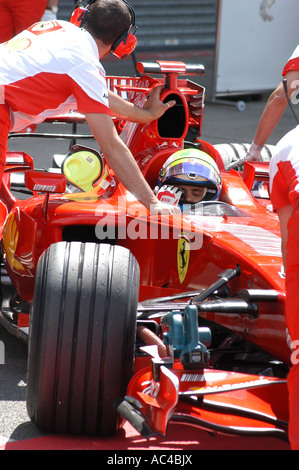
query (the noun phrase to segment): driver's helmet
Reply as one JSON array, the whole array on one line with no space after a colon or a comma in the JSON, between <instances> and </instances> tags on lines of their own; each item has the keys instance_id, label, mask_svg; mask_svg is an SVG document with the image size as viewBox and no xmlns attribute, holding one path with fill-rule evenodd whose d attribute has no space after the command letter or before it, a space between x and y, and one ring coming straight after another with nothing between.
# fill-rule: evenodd
<instances>
[{"instance_id":1,"label":"driver's helmet","mask_svg":"<svg viewBox=\"0 0 299 470\"><path fill-rule=\"evenodd\" d=\"M196 185L203 186L207 188L203 201L210 201L217 200L219 197L222 185L220 172L215 161L206 153L197 149L185 149L176 152L167 159L160 171L158 179L158 186L167 185Z\"/></svg>"}]
</instances>

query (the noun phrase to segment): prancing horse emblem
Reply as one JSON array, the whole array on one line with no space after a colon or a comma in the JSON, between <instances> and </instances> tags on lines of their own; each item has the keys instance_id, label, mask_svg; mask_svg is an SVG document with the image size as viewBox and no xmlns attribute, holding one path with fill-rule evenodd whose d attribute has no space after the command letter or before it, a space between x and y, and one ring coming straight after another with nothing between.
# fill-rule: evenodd
<instances>
[{"instance_id":1,"label":"prancing horse emblem","mask_svg":"<svg viewBox=\"0 0 299 470\"><path fill-rule=\"evenodd\" d=\"M178 243L177 254L177 265L180 283L184 283L183 282L186 276L188 268L190 255L190 250L189 243L184 239L179 239Z\"/></svg>"}]
</instances>

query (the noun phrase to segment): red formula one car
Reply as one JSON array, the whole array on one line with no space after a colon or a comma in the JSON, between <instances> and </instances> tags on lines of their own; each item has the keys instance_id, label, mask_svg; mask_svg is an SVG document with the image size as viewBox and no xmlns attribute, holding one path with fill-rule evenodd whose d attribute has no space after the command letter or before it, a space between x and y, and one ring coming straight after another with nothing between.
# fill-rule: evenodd
<instances>
[{"instance_id":1,"label":"red formula one car","mask_svg":"<svg viewBox=\"0 0 299 470\"><path fill-rule=\"evenodd\" d=\"M93 435L112 435L126 418L143 436L166 433L169 420L188 423L221 433L247 435L269 435L287 439L288 407L286 380L290 359L284 316L285 292L278 219L269 209L267 195L268 163L246 163L243 170L227 172L220 151L200 138L205 89L185 77L204 73L204 67L174 62L138 63L139 77L107 77L112 90L141 106L152 88L158 84L166 84L161 96L162 101L175 100L176 105L157 121L141 125L115 120L116 129L129 147L146 179L154 190L160 168L168 157L178 150L191 146L207 152L216 162L222 174L222 189L219 201L202 203L193 211L174 216L151 215L118 181L102 154L79 145L74 146L58 169L51 171L34 170L31 157L21 152L8 152L0 205L2 265L0 322L10 331L29 343L27 406L30 418L41 429L52 432ZM264 190L262 198L252 192L261 183ZM16 183L19 174L24 174L24 188ZM25 197L19 194L24 190L31 192Z\"/></svg>"}]
</instances>

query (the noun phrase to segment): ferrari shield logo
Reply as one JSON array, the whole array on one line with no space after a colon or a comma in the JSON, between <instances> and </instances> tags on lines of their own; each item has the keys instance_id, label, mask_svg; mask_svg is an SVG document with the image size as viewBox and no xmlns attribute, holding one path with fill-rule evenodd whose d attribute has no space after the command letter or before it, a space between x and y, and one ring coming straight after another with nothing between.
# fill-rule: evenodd
<instances>
[{"instance_id":1,"label":"ferrari shield logo","mask_svg":"<svg viewBox=\"0 0 299 470\"><path fill-rule=\"evenodd\" d=\"M184 239L179 239L178 243L177 254L177 264L180 283L184 283L183 282L186 276L188 268L190 255L190 250L189 243Z\"/></svg>"}]
</instances>

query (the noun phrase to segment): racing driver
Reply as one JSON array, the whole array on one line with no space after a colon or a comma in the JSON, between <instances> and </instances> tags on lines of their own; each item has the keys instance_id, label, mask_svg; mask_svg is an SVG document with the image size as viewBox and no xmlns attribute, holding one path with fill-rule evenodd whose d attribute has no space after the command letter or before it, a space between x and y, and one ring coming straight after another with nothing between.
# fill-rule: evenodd
<instances>
[{"instance_id":1,"label":"racing driver","mask_svg":"<svg viewBox=\"0 0 299 470\"><path fill-rule=\"evenodd\" d=\"M195 149L184 149L176 152L168 158L162 167L159 174L158 181L157 198L166 203L174 205L179 205L182 211L190 204L194 205L203 201L216 201L219 197L222 185L220 172L213 158L203 151Z\"/></svg>"},{"instance_id":2,"label":"racing driver","mask_svg":"<svg viewBox=\"0 0 299 470\"><path fill-rule=\"evenodd\" d=\"M160 99L161 87L155 88L143 108L137 107L107 89L105 72L99 60L112 53L121 58L131 53L136 46L137 41L134 34L135 16L133 8L124 0L92 0L84 7L76 5L70 22L64 21L53 21L36 23L6 43L0 45L0 182L3 176L9 132L16 132L30 125L40 123L48 117L76 110L84 115L90 128L109 164L122 184L143 204L152 211L179 213L179 209L162 203L158 200L143 177L130 151L119 137L113 123L112 116L140 123L149 122L162 116L175 102L163 103Z\"/></svg>"}]
</instances>

